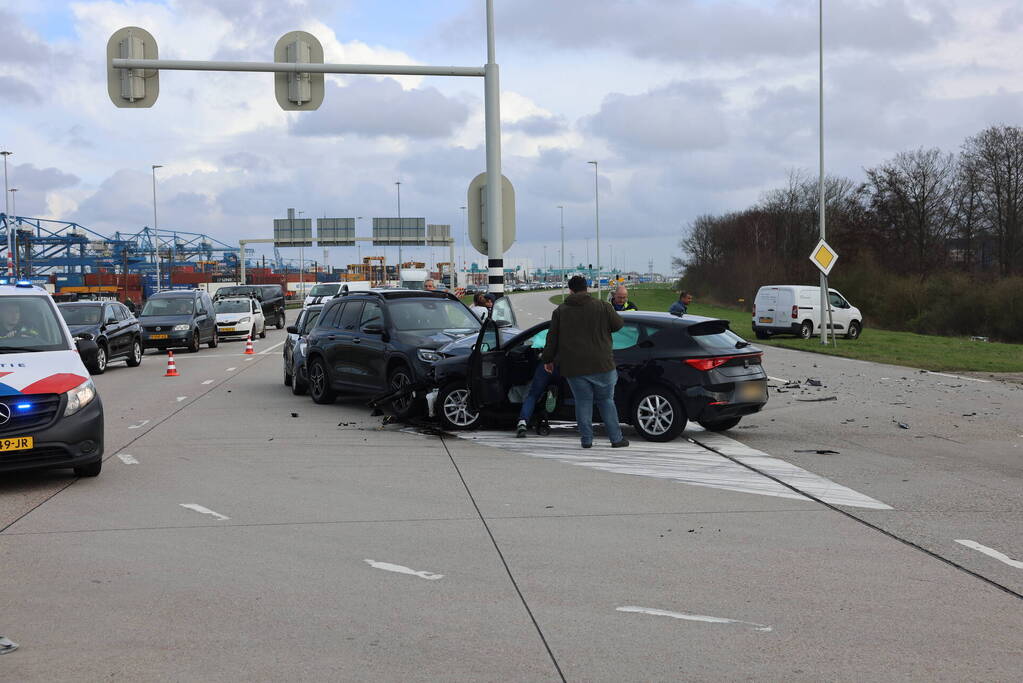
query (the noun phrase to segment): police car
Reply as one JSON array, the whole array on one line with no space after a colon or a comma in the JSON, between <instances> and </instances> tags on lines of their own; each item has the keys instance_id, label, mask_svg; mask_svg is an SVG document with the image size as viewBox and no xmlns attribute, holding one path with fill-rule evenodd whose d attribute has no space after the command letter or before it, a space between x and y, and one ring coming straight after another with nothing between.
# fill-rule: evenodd
<instances>
[{"instance_id":1,"label":"police car","mask_svg":"<svg viewBox=\"0 0 1023 683\"><path fill-rule=\"evenodd\" d=\"M94 340L74 340L48 292L26 281L13 282L0 278L0 473L33 468L72 468L77 476L89 477L99 475L102 465L104 429L103 407L85 364L94 362L99 348Z\"/></svg>"}]
</instances>

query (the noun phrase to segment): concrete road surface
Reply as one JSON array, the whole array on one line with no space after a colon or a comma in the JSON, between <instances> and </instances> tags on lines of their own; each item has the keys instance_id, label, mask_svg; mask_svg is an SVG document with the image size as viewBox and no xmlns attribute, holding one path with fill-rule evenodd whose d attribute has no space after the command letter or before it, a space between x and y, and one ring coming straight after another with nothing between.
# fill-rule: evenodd
<instances>
[{"instance_id":1,"label":"concrete road surface","mask_svg":"<svg viewBox=\"0 0 1023 683\"><path fill-rule=\"evenodd\" d=\"M0 679L13 681L114 680L268 681L273 680L1015 680L1023 669L1021 547L1020 456L1012 426L1023 412L1019 389L770 349L765 364L778 380L819 378L824 386L773 392L768 408L725 436L693 429L672 445L635 441L628 450L596 447L584 455L571 428L520 441L493 430L444 437L381 422L356 400L321 407L283 387L279 346L284 332L271 331L248 358L241 342L176 357L180 377L164 378L165 357L148 354L140 368L113 367L96 380L107 414L107 461L99 478L75 480L68 472L26 473L0 481L1 633L22 646L0 660ZM550 314L545 294L514 296L523 324ZM836 456L793 452L817 448L840 451ZM828 394L836 401L801 402Z\"/></svg>"}]
</instances>

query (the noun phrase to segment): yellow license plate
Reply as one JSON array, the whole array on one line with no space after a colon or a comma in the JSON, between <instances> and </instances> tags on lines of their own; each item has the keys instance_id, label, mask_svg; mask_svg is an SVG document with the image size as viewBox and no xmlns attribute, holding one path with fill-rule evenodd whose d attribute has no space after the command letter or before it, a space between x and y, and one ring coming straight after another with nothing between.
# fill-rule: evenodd
<instances>
[{"instance_id":1,"label":"yellow license plate","mask_svg":"<svg viewBox=\"0 0 1023 683\"><path fill-rule=\"evenodd\" d=\"M7 451L27 450L33 448L33 437L12 437L0 439L0 452Z\"/></svg>"},{"instance_id":2,"label":"yellow license plate","mask_svg":"<svg viewBox=\"0 0 1023 683\"><path fill-rule=\"evenodd\" d=\"M168 335L166 334L152 334L154 335L150 335L150 339L157 340L168 339Z\"/></svg>"},{"instance_id":3,"label":"yellow license plate","mask_svg":"<svg viewBox=\"0 0 1023 683\"><path fill-rule=\"evenodd\" d=\"M771 323L773 322L773 318L771 317L760 317L758 322L765 323Z\"/></svg>"}]
</instances>

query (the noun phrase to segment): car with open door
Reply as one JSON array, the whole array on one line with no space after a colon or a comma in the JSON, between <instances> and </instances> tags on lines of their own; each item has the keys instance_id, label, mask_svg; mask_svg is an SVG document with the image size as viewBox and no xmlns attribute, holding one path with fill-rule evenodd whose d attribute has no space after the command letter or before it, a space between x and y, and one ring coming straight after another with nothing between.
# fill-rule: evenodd
<instances>
[{"instance_id":1,"label":"car with open door","mask_svg":"<svg viewBox=\"0 0 1023 683\"><path fill-rule=\"evenodd\" d=\"M708 430L719 431L735 427L744 416L760 411L767 402L767 376L761 364L762 352L730 330L728 321L694 316L679 318L666 313L623 312L624 327L612 335L613 349L619 377L614 396L621 422L631 424L642 437L651 441L670 441L682 433L688 421L695 421ZM444 429L471 429L480 426L485 419L513 426L542 352L549 326L549 320L522 331L499 325L497 318L484 322L475 341L460 340L437 350L440 357L433 365L433 379L438 391L434 412ZM552 418L575 421L574 404L568 383L562 379L553 383L557 403Z\"/></svg>"}]
</instances>

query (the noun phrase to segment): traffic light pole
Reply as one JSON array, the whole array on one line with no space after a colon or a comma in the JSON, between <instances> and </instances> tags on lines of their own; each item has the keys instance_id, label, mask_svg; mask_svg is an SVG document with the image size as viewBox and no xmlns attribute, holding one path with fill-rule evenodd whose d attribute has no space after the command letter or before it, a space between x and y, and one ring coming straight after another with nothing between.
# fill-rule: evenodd
<instances>
[{"instance_id":1,"label":"traffic light pole","mask_svg":"<svg viewBox=\"0 0 1023 683\"><path fill-rule=\"evenodd\" d=\"M484 67L342 64L331 64L295 61L291 62L240 62L148 59L109 57L109 63L112 69L131 78L149 70L157 74L161 70L260 72L291 74L351 74L480 77L484 80L486 167L486 217L490 292L503 294L503 234L499 68L496 59L493 0L486 0L487 61ZM110 95L117 107L152 106L152 101L142 105L135 103L134 94L121 90L120 96ZM158 80L152 89L158 93ZM142 34L140 29L131 29Z\"/></svg>"}]
</instances>

